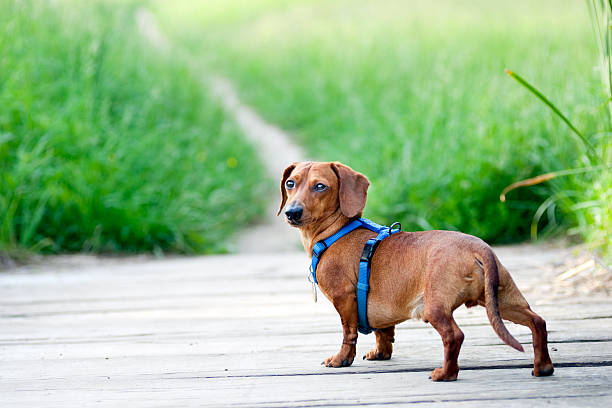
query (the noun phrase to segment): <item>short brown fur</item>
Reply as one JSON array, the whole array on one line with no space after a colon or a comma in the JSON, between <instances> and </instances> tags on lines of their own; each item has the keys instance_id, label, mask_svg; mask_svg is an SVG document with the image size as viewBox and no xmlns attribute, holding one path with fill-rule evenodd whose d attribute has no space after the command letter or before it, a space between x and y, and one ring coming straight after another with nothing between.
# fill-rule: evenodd
<instances>
[{"instance_id":1,"label":"short brown fur","mask_svg":"<svg viewBox=\"0 0 612 408\"><path fill-rule=\"evenodd\" d=\"M485 306L488 317L495 331L504 342L522 352L522 346L509 334L501 318L529 327L532 332L534 352L534 367L532 374L536 376L552 375L554 369L548 353L546 322L532 311L509 274L488 245L478 238L463 233L448 231L399 232L382 241L373 257L367 308L369 325L376 329L376 347L363 357L369 360L385 360L391 358L395 325L410 318L418 318L432 324L442 338L444 346L444 365L430 373L433 381L455 381L459 370L457 359L464 336L453 318L453 311L462 304L469 307L477 305ZM315 243L333 234L353 219L361 216L366 201L369 182L365 176L340 163L303 162L294 164L285 169L281 182L282 200L279 215L284 208L299 209L299 219L290 219L286 211L288 222L300 230L305 251L310 255ZM323 362L328 367L351 366L356 354L357 326L356 284L358 279L358 263L365 241L377 235L369 230L359 228L339 239L322 256L316 272L320 290L332 303L340 315L343 331L343 341L339 352ZM290 189L285 186L288 180L294 183ZM316 191L320 184L326 187L323 191Z\"/></svg>"}]
</instances>

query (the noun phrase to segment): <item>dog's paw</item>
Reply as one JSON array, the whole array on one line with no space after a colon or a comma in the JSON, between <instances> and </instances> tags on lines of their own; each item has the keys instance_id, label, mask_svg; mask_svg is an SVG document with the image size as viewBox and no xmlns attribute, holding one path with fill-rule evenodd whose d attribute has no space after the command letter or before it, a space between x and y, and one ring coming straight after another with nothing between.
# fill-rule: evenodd
<instances>
[{"instance_id":1,"label":"dog's paw","mask_svg":"<svg viewBox=\"0 0 612 408\"><path fill-rule=\"evenodd\" d=\"M547 364L546 364L541 367L535 367L534 365L534 369L532 371L532 376L540 377L545 376L550 376L554 373L554 369L553 365L551 363Z\"/></svg>"},{"instance_id":2,"label":"dog's paw","mask_svg":"<svg viewBox=\"0 0 612 408\"><path fill-rule=\"evenodd\" d=\"M363 359L372 360L389 360L391 357L391 353L386 351L378 351L378 349L373 349L366 353L367 354L363 356Z\"/></svg>"},{"instance_id":3,"label":"dog's paw","mask_svg":"<svg viewBox=\"0 0 612 408\"><path fill-rule=\"evenodd\" d=\"M429 378L433 381L456 381L458 372L450 373L445 372L442 368L437 368L432 371L432 372Z\"/></svg>"},{"instance_id":4,"label":"dog's paw","mask_svg":"<svg viewBox=\"0 0 612 408\"><path fill-rule=\"evenodd\" d=\"M343 358L338 355L336 355L326 359L323 363L321 364L327 367L339 368L337 367L347 367L351 365L354 359L350 358Z\"/></svg>"}]
</instances>

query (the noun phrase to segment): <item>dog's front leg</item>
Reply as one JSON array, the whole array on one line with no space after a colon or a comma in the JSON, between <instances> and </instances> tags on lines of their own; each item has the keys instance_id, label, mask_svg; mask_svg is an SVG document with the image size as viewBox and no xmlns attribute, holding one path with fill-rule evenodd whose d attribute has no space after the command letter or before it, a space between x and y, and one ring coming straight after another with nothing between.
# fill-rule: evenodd
<instances>
[{"instance_id":1,"label":"dog's front leg","mask_svg":"<svg viewBox=\"0 0 612 408\"><path fill-rule=\"evenodd\" d=\"M356 298L354 294L347 294L333 299L332 303L340 315L343 331L343 339L340 351L335 355L325 360L323 364L328 367L347 367L351 365L356 355L356 346L358 334L357 328L358 324L358 319Z\"/></svg>"}]
</instances>

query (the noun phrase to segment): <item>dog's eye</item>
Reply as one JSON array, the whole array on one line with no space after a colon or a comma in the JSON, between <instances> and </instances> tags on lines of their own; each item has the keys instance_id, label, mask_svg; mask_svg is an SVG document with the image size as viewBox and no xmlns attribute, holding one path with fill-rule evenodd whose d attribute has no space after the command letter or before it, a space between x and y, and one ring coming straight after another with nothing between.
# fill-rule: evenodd
<instances>
[{"instance_id":1,"label":"dog's eye","mask_svg":"<svg viewBox=\"0 0 612 408\"><path fill-rule=\"evenodd\" d=\"M327 189L327 186L321 183L317 183L314 187L313 190L319 192L323 191Z\"/></svg>"},{"instance_id":2,"label":"dog's eye","mask_svg":"<svg viewBox=\"0 0 612 408\"><path fill-rule=\"evenodd\" d=\"M292 180L287 180L285 184L286 188L289 189L293 189L295 186L295 182Z\"/></svg>"}]
</instances>

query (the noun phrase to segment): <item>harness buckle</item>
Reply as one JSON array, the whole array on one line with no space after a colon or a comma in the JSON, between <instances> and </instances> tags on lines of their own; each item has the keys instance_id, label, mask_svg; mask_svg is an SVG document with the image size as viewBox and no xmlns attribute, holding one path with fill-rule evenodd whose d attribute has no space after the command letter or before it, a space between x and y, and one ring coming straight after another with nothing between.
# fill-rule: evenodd
<instances>
[{"instance_id":1,"label":"harness buckle","mask_svg":"<svg viewBox=\"0 0 612 408\"><path fill-rule=\"evenodd\" d=\"M394 222L389 228L389 235L401 231L401 224L398 222Z\"/></svg>"},{"instance_id":2,"label":"harness buckle","mask_svg":"<svg viewBox=\"0 0 612 408\"><path fill-rule=\"evenodd\" d=\"M316 258L320 257L323 252L328 249L328 245L323 241L325 240L321 240L314 245L312 252L313 252L313 256L318 257Z\"/></svg>"},{"instance_id":3,"label":"harness buckle","mask_svg":"<svg viewBox=\"0 0 612 408\"><path fill-rule=\"evenodd\" d=\"M372 258L375 251L380 241L372 239L367 241L364 247L361 258L360 257L360 262L369 262Z\"/></svg>"}]
</instances>

